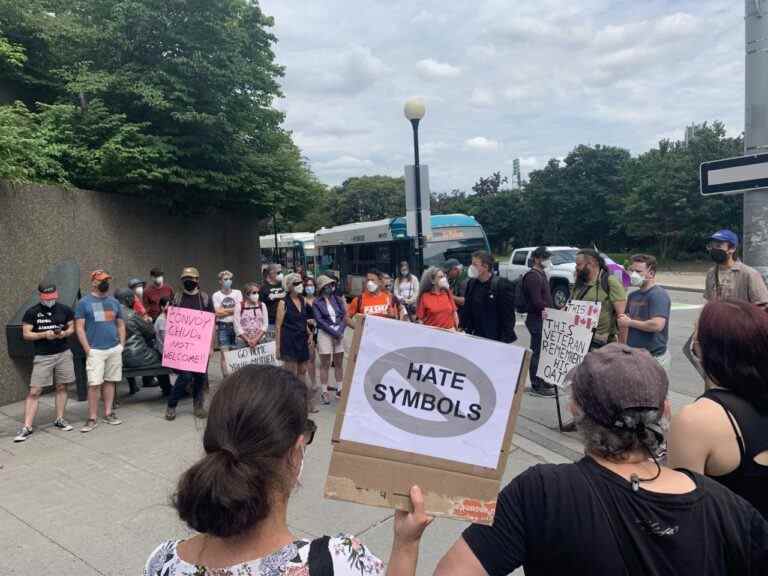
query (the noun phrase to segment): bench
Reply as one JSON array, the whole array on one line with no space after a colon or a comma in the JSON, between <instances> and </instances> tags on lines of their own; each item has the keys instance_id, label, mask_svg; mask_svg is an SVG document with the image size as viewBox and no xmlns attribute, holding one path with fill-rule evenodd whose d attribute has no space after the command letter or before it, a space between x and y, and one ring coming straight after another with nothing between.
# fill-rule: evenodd
<instances>
[{"instance_id":1,"label":"bench","mask_svg":"<svg viewBox=\"0 0 768 576\"><path fill-rule=\"evenodd\" d=\"M128 378L139 378L147 376L153 377L172 374L174 372L169 368L163 367L159 365L155 365L139 368L124 368L122 372L122 382L127 382ZM83 401L87 400L87 393L88 387L86 370L85 365L85 356L81 354L74 354L74 360L77 389L77 397L79 401ZM135 393L138 389L132 388L130 392Z\"/></svg>"}]
</instances>

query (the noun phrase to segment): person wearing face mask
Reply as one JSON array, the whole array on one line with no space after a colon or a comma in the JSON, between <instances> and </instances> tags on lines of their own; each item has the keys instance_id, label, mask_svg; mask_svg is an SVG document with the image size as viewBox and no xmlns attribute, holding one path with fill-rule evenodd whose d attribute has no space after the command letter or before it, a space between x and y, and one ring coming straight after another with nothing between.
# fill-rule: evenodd
<instances>
[{"instance_id":1,"label":"person wearing face mask","mask_svg":"<svg viewBox=\"0 0 768 576\"><path fill-rule=\"evenodd\" d=\"M419 540L430 519L425 513L423 495L415 486L411 491L414 512L395 512L393 548L387 567L356 537L344 534L333 537L324 536L313 540L302 538L292 532L287 520L290 498L300 486L307 455L318 427L308 416L310 403L305 386L294 374L273 366L246 366L223 381L211 404L210 418L202 438L204 453L201 459L181 475L172 502L181 520L196 534L185 540L166 540L149 555L143 576L212 576L216 574L250 574L256 576L298 575L375 576L413 574Z\"/></svg>"},{"instance_id":2,"label":"person wearing face mask","mask_svg":"<svg viewBox=\"0 0 768 576\"><path fill-rule=\"evenodd\" d=\"M303 278L305 300L308 307L308 328L312 336L310 339L310 355L307 370L310 387L313 390L317 388L316 360L316 352L318 337L317 324L314 315L314 303L316 299L316 286L314 278L310 275L298 273Z\"/></svg>"},{"instance_id":3,"label":"person wearing face mask","mask_svg":"<svg viewBox=\"0 0 768 576\"><path fill-rule=\"evenodd\" d=\"M277 313L279 303L284 300L287 294L283 284L284 277L281 272L281 268L279 264L269 264L266 269L264 281L261 287L260 297L262 302L266 304L269 315L269 321L270 329L268 334L268 338L274 338Z\"/></svg>"},{"instance_id":4,"label":"person wearing face mask","mask_svg":"<svg viewBox=\"0 0 768 576\"><path fill-rule=\"evenodd\" d=\"M459 312L465 301L464 295L467 277L467 271L458 259L450 258L443 263L443 269L448 279L453 298Z\"/></svg>"},{"instance_id":5,"label":"person wearing face mask","mask_svg":"<svg viewBox=\"0 0 768 576\"><path fill-rule=\"evenodd\" d=\"M132 308L138 315L148 321L153 320L149 315L143 302L143 297L145 290L146 284L144 280L137 277L129 278L128 285L129 290L133 292L134 296Z\"/></svg>"},{"instance_id":6,"label":"person wearing face mask","mask_svg":"<svg viewBox=\"0 0 768 576\"><path fill-rule=\"evenodd\" d=\"M711 258L715 262L715 266L707 272L705 284L704 299L708 301L735 299L743 300L764 308L768 307L768 288L760 272L748 266L739 260L736 252L739 244L739 237L732 230L720 230L711 236L707 247Z\"/></svg>"},{"instance_id":7,"label":"person wearing face mask","mask_svg":"<svg viewBox=\"0 0 768 576\"><path fill-rule=\"evenodd\" d=\"M333 362L336 383L337 397L340 397L343 378L343 362L344 350L343 341L346 324L346 309L343 299L336 294L336 281L322 274L317 280L317 284L320 294L315 300L313 306L313 314L318 328L317 339L317 350L321 361L320 369L321 403L325 405L330 404L329 389L328 385L330 367Z\"/></svg>"},{"instance_id":8,"label":"person wearing face mask","mask_svg":"<svg viewBox=\"0 0 768 576\"><path fill-rule=\"evenodd\" d=\"M415 275L410 273L409 265L407 261L402 261L400 264L399 274L394 283L394 295L397 300L403 304L407 313L409 319L413 322L416 317L416 309L419 293L419 280Z\"/></svg>"},{"instance_id":9,"label":"person wearing face mask","mask_svg":"<svg viewBox=\"0 0 768 576\"><path fill-rule=\"evenodd\" d=\"M268 327L268 313L266 305L260 301L259 286L255 283L250 282L244 286L245 297L242 302L241 306L235 308L234 315L234 325L236 334L240 341L250 348L254 348L260 344L265 339Z\"/></svg>"},{"instance_id":10,"label":"person wearing face mask","mask_svg":"<svg viewBox=\"0 0 768 576\"><path fill-rule=\"evenodd\" d=\"M531 255L532 268L522 277L520 288L524 293L527 306L525 323L531 337L530 344L532 352L530 370L531 389L534 394L547 397L555 395L555 387L547 383L537 376L539 362L541 350L543 325L542 314L544 309L553 307L553 303L549 281L546 271L551 267L551 254L545 246L540 246L535 249Z\"/></svg>"},{"instance_id":11,"label":"person wearing face mask","mask_svg":"<svg viewBox=\"0 0 768 576\"><path fill-rule=\"evenodd\" d=\"M363 293L352 300L347 309L347 322L350 327L354 329L356 325L355 317L359 314L393 318L398 319L398 311L397 306L393 297L390 293L383 289L384 282L382 272L374 269L369 271L366 275L366 282Z\"/></svg>"},{"instance_id":12,"label":"person wearing face mask","mask_svg":"<svg viewBox=\"0 0 768 576\"><path fill-rule=\"evenodd\" d=\"M175 420L178 403L185 393L188 384L192 385L193 405L193 413L196 418L202 419L207 417L207 413L204 407L205 393L205 387L207 380L207 373L203 373L179 371L175 382L169 396L165 416L166 420L171 421ZM172 306L208 312L215 314L212 302L207 293L199 289L199 273L196 267L185 267L180 275L184 291L175 295ZM213 339L210 344L213 351Z\"/></svg>"},{"instance_id":13,"label":"person wearing face mask","mask_svg":"<svg viewBox=\"0 0 768 576\"><path fill-rule=\"evenodd\" d=\"M449 283L444 271L437 267L430 267L423 273L417 303L416 316L421 324L453 331L458 330L459 323L457 310L450 289Z\"/></svg>"},{"instance_id":14,"label":"person wearing face mask","mask_svg":"<svg viewBox=\"0 0 768 576\"><path fill-rule=\"evenodd\" d=\"M88 383L88 419L80 432L87 433L97 428L98 401L103 398L105 416L103 422L110 425L118 425L122 423L113 410L116 387L122 380L122 354L126 339L126 330L120 304L115 298L109 295L111 275L103 270L95 270L90 274L92 291L78 302L75 312L75 325L78 339L86 355L86 368Z\"/></svg>"},{"instance_id":15,"label":"person wearing face mask","mask_svg":"<svg viewBox=\"0 0 768 576\"><path fill-rule=\"evenodd\" d=\"M518 339L515 330L516 319L515 310L515 290L511 282L493 274L494 261L492 255L485 251L478 251L472 254L472 264L468 271L468 278L465 293L465 302L461 314L461 327L469 334L506 343L513 343Z\"/></svg>"},{"instance_id":16,"label":"person wearing face mask","mask_svg":"<svg viewBox=\"0 0 768 576\"><path fill-rule=\"evenodd\" d=\"M72 427L65 419L65 410L67 398L67 386L76 380L73 359L68 340L74 332L74 314L71 308L57 302L58 292L55 284L41 283L38 288L39 303L26 310L22 320L22 336L24 340L32 342L34 349L33 367L30 382L30 389L25 402L24 423L13 442L24 442L34 431L33 425L43 388L55 384L55 403L56 417L54 427L63 431L71 431Z\"/></svg>"},{"instance_id":17,"label":"person wearing face mask","mask_svg":"<svg viewBox=\"0 0 768 576\"><path fill-rule=\"evenodd\" d=\"M306 382L310 393L311 412L316 412L319 393L314 384L307 380L308 363L310 358L310 343L312 336L308 323L311 316L311 310L304 296L304 286L301 277L295 273L290 273L284 277L284 288L288 296L278 304L276 326L276 358L282 361L285 368Z\"/></svg>"},{"instance_id":18,"label":"person wearing face mask","mask_svg":"<svg viewBox=\"0 0 768 576\"><path fill-rule=\"evenodd\" d=\"M243 296L241 291L232 288L234 275L228 269L219 273L220 290L213 294L212 298L216 319L216 336L220 351L220 364L223 376L228 375L224 352L237 347L238 342L234 326L234 310L242 305Z\"/></svg>"},{"instance_id":19,"label":"person wearing face mask","mask_svg":"<svg viewBox=\"0 0 768 576\"><path fill-rule=\"evenodd\" d=\"M620 327L628 330L627 343L630 347L646 349L668 372L671 367L671 355L668 348L668 336L671 307L671 301L667 291L656 283L657 260L654 256L639 254L631 257L630 274L632 286L639 288L628 295L627 313L618 317L618 323Z\"/></svg>"},{"instance_id":20,"label":"person wearing face mask","mask_svg":"<svg viewBox=\"0 0 768 576\"><path fill-rule=\"evenodd\" d=\"M625 288L615 275L610 273L603 258L597 251L589 249L582 249L577 252L576 261L576 283L572 290L571 296L573 300L596 302L601 303L601 309L598 324L594 329L591 350L594 350L611 342L626 342L627 329L618 325L618 317L625 313L627 297Z\"/></svg>"},{"instance_id":21,"label":"person wearing face mask","mask_svg":"<svg viewBox=\"0 0 768 576\"><path fill-rule=\"evenodd\" d=\"M174 292L171 286L165 283L163 270L158 267L154 267L150 272L151 280L150 285L145 287L143 293L143 303L146 310L153 322L157 319L161 312L160 300L164 298L170 302L174 300Z\"/></svg>"}]
</instances>

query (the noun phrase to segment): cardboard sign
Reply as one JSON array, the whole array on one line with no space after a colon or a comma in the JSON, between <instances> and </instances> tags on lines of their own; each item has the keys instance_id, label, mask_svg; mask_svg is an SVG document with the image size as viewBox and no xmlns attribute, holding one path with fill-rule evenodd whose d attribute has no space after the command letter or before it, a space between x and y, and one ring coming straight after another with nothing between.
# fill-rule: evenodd
<instances>
[{"instance_id":1,"label":"cardboard sign","mask_svg":"<svg viewBox=\"0 0 768 576\"><path fill-rule=\"evenodd\" d=\"M566 304L565 311L573 313L576 315L575 321L576 325L583 326L592 331L597 327L602 306L600 302L576 300L572 300Z\"/></svg>"},{"instance_id":2,"label":"cardboard sign","mask_svg":"<svg viewBox=\"0 0 768 576\"><path fill-rule=\"evenodd\" d=\"M215 317L213 313L176 307L169 307L167 313L166 333L164 341L162 366L182 371L201 373L206 373L215 323Z\"/></svg>"},{"instance_id":3,"label":"cardboard sign","mask_svg":"<svg viewBox=\"0 0 768 576\"><path fill-rule=\"evenodd\" d=\"M235 350L229 350L224 352L226 366L229 374L231 374L243 367L251 364L262 365L280 365L276 358L276 342L273 341L261 344L253 348L246 347Z\"/></svg>"},{"instance_id":4,"label":"cardboard sign","mask_svg":"<svg viewBox=\"0 0 768 576\"><path fill-rule=\"evenodd\" d=\"M376 317L360 316L358 322L333 435L333 451L325 492L326 497L391 508L409 509L409 488L416 483L424 490L427 513L485 523L492 523L499 485L504 469L527 374L530 353L524 348L438 329Z\"/></svg>"},{"instance_id":5,"label":"cardboard sign","mask_svg":"<svg viewBox=\"0 0 768 576\"><path fill-rule=\"evenodd\" d=\"M542 314L543 323L542 330L542 344L537 376L541 378L548 383L560 386L564 385L565 378L570 370L581 363L589 350L593 334L592 330L587 328L577 317L575 313L549 308L545 308Z\"/></svg>"}]
</instances>

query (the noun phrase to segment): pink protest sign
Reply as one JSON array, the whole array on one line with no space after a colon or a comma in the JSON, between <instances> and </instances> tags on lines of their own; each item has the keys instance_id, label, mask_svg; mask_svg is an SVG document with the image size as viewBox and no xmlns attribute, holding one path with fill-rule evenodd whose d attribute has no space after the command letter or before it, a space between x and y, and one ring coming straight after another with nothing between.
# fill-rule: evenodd
<instances>
[{"instance_id":1,"label":"pink protest sign","mask_svg":"<svg viewBox=\"0 0 768 576\"><path fill-rule=\"evenodd\" d=\"M215 321L214 313L175 307L170 307L167 312L166 332L164 341L162 366L179 370L206 374L211 346Z\"/></svg>"}]
</instances>

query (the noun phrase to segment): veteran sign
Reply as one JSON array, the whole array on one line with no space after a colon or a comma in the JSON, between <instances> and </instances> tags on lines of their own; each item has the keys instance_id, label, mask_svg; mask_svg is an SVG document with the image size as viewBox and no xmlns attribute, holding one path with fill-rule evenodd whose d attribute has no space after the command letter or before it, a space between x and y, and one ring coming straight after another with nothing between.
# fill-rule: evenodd
<instances>
[{"instance_id":1,"label":"veteran sign","mask_svg":"<svg viewBox=\"0 0 768 576\"><path fill-rule=\"evenodd\" d=\"M408 489L393 487L400 481L414 481L429 493L431 474L440 471L434 479L450 502L444 510L435 504L432 513L461 517L457 510L478 510L493 500L505 462L528 362L528 353L524 348L413 324L404 324L383 318L366 317L353 345L354 365L350 367L334 435L334 455L337 467L332 460L328 496L375 504L375 494ZM346 492L347 498L343 497L345 480L354 484L356 492ZM354 462L351 453L379 462ZM472 475L480 475L475 480L476 494L467 482ZM370 490L374 497L358 499L361 491ZM482 486L481 479L491 480L492 491ZM488 520L482 517L470 517L476 521Z\"/></svg>"}]
</instances>

